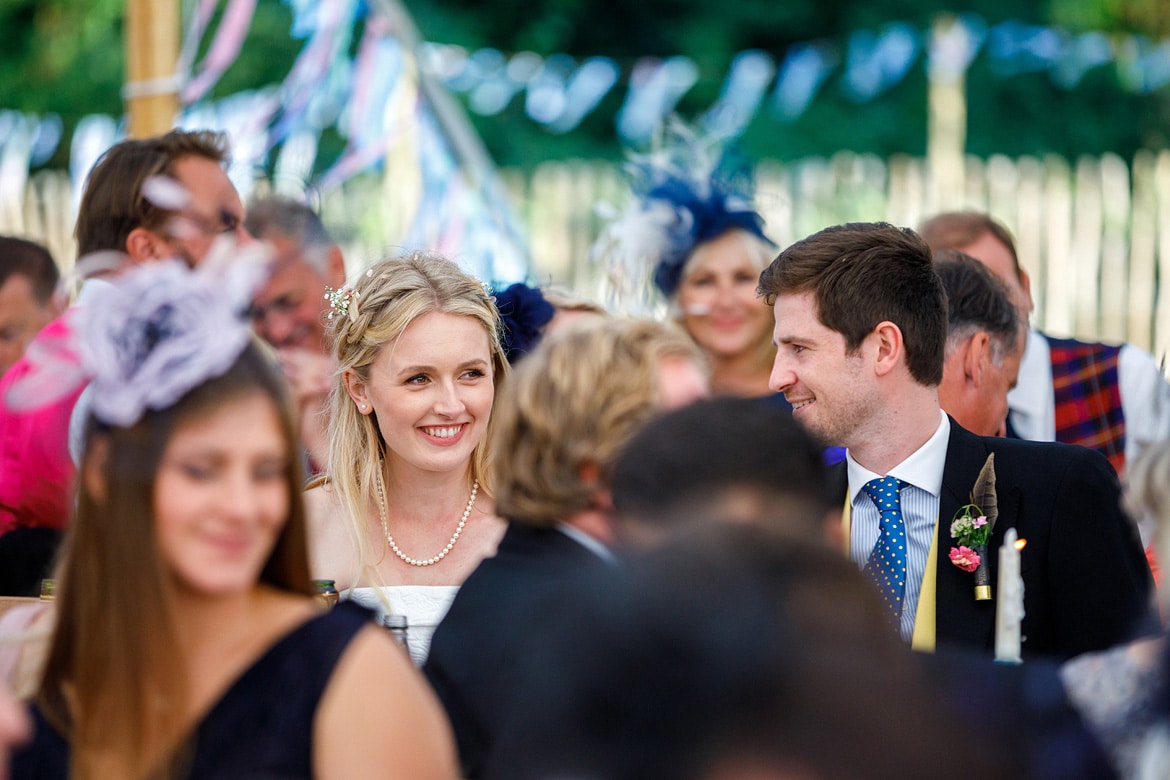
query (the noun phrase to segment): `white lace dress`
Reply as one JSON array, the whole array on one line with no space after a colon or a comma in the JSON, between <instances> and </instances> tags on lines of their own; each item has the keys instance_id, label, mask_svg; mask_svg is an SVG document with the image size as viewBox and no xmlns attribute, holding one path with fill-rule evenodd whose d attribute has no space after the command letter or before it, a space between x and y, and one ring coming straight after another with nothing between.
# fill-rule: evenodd
<instances>
[{"instance_id":1,"label":"white lace dress","mask_svg":"<svg viewBox=\"0 0 1170 780\"><path fill-rule=\"evenodd\" d=\"M349 598L375 611L381 616L392 614L406 615L407 620L407 638L411 656L416 666L421 666L426 658L434 630L446 614L458 590L458 586L428 586L400 585L402 586L360 587L351 589L342 594L342 598Z\"/></svg>"}]
</instances>

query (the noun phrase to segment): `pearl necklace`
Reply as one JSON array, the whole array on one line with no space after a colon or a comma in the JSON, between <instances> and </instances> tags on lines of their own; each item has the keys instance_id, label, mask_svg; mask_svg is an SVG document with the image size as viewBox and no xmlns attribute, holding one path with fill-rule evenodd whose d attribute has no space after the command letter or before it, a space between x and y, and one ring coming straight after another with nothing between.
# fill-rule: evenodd
<instances>
[{"instance_id":1,"label":"pearl necklace","mask_svg":"<svg viewBox=\"0 0 1170 780\"><path fill-rule=\"evenodd\" d=\"M478 480L474 480L469 499L465 509L451 539L443 550L435 556L427 559L417 559L407 556L400 550L389 531L388 524L387 506L384 493L383 477L379 468L377 475L376 485L378 493L379 505L379 513L382 529L391 550L402 560L411 566L422 567L434 565L441 561L453 548L459 539L472 510L478 491Z\"/></svg>"}]
</instances>

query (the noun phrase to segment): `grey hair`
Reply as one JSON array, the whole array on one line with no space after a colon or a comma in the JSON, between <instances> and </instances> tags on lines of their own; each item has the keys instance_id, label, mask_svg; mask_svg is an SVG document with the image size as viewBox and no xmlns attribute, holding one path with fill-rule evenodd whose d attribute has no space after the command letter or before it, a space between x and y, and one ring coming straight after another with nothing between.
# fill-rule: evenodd
<instances>
[{"instance_id":1,"label":"grey hair","mask_svg":"<svg viewBox=\"0 0 1170 780\"><path fill-rule=\"evenodd\" d=\"M323 275L328 271L327 263L330 250L336 243L315 211L308 206L292 199L275 197L258 200L249 206L245 221L245 229L252 235L260 239L283 237L295 240L304 258L319 273Z\"/></svg>"},{"instance_id":2,"label":"grey hair","mask_svg":"<svg viewBox=\"0 0 1170 780\"><path fill-rule=\"evenodd\" d=\"M933 253L934 267L943 284L948 300L948 333L944 353L948 358L957 347L979 331L987 332L990 338L993 362L999 367L1008 355L1016 354L1021 346L1021 317L1005 284L976 259L955 250L939 250Z\"/></svg>"}]
</instances>

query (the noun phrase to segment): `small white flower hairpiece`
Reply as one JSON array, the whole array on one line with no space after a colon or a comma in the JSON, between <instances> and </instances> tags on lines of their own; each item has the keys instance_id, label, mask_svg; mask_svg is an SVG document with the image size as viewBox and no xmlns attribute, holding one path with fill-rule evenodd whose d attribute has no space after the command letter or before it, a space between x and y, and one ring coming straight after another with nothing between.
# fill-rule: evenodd
<instances>
[{"instance_id":1,"label":"small white flower hairpiece","mask_svg":"<svg viewBox=\"0 0 1170 780\"><path fill-rule=\"evenodd\" d=\"M336 316L346 316L352 321L356 320L358 313L358 293L350 285L345 285L337 289L326 286L325 299L329 301L331 310L326 319L332 320Z\"/></svg>"}]
</instances>

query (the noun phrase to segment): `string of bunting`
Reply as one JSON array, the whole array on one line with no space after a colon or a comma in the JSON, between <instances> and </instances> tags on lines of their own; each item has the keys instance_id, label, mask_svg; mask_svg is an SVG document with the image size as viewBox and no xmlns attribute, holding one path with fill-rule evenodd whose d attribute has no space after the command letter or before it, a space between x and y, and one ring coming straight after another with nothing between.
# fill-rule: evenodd
<instances>
[{"instance_id":1,"label":"string of bunting","mask_svg":"<svg viewBox=\"0 0 1170 780\"><path fill-rule=\"evenodd\" d=\"M520 99L529 118L552 133L571 133L615 88L625 91L615 122L619 136L628 146L643 146L701 76L699 64L688 55L620 62L605 56L507 54L488 48L473 51L434 42L407 51L391 21L371 7L372 0L284 0L294 16L290 34L305 43L283 83L210 101L207 96L238 56L255 11L255 0L227 0L202 60L194 62L220 5L219 0L200 0L192 4L179 63L184 107L178 126L226 129L233 143L233 178L245 198L250 196L255 171L272 165L277 189L299 194L308 186L325 190L379 164L390 154L414 171L403 178L416 182L416 195L406 206L415 217L408 232L431 245L473 240L489 248L520 244L514 214L501 214L483 193L484 185L462 171L449 139L420 90L419 78L429 78L464 96L472 112L492 116ZM1095 68L1114 67L1122 89L1145 95L1170 84L1170 40L1152 41L1142 36L1070 31L1010 21L990 26L976 14L962 14L942 33L901 22L849 34L844 40L801 41L778 53L756 50L740 51L729 64L718 99L697 122L705 131L732 138L763 110L782 123L797 120L832 80L847 99L860 103L874 100L901 82L919 62L929 67L933 76L958 78L981 56L1004 79L1023 73L1046 73L1057 86L1072 90ZM22 191L30 169L45 162L63 138L61 118L0 110L0 197ZM73 133L70 162L75 193L98 155L125 133L122 125L107 116L85 117ZM320 133L333 127L347 142L342 156L312 182ZM485 268L486 278L513 279L524 267L524 251L510 250L501 254L505 272ZM438 225L435 214L455 214Z\"/></svg>"},{"instance_id":2,"label":"string of bunting","mask_svg":"<svg viewBox=\"0 0 1170 780\"><path fill-rule=\"evenodd\" d=\"M1091 70L1113 65L1123 90L1146 95L1170 84L1170 40L1154 41L1139 35L1111 35L1094 31L1075 34L1056 28L1007 21L990 27L977 14L961 14L947 33L938 36L907 23L893 22L878 30L857 30L843 40L819 40L791 44L780 56L761 50L740 51L730 63L718 98L698 123L708 131L735 136L763 109L781 123L799 119L834 75L843 96L861 104L875 99L901 82L921 59L959 76L980 56L985 56L993 72L1007 79L1023 73L1047 73L1057 87L1073 90ZM257 164L275 147L298 135L303 167L305 133L314 138L331 126L350 142L352 155L326 177L327 184L343 180L377 163L383 142L394 130L393 113L381 110L394 96L407 72L394 30L362 0L285 0L294 17L290 35L306 42L283 84L211 102L204 99L238 56L252 18L256 0L228 0L206 54L196 66L193 62L219 0L199 0L192 8L179 66L186 71L181 95L187 116L239 131L232 134L256 139L256 150L236 150L237 157ZM418 66L455 92L464 94L471 110L482 115L497 115L521 95L527 117L554 134L574 130L615 89L626 90L615 124L625 143L642 146L700 78L699 64L691 57L645 58L623 63L605 56L538 55L529 51L508 54L489 48L472 51L453 45L427 42L420 51ZM61 119L0 112L0 145L28 146L31 167L51 157L61 137ZM366 26L355 54L349 54L359 22Z\"/></svg>"}]
</instances>

